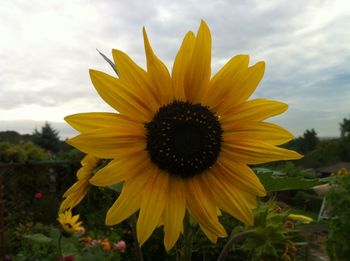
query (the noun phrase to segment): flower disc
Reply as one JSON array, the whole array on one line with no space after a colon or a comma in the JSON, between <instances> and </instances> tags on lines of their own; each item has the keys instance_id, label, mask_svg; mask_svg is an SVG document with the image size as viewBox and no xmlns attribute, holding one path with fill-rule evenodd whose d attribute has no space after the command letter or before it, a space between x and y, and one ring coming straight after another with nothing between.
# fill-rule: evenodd
<instances>
[{"instance_id":1,"label":"flower disc","mask_svg":"<svg viewBox=\"0 0 350 261\"><path fill-rule=\"evenodd\" d=\"M161 107L155 115L151 122L144 125L147 130L147 150L150 155L151 161L161 169L166 171L171 174L185 178L192 177L208 169L214 164L218 157L220 152L222 137L222 129L217 116L207 107L197 104L193 104L189 102L176 101Z\"/></svg>"}]
</instances>

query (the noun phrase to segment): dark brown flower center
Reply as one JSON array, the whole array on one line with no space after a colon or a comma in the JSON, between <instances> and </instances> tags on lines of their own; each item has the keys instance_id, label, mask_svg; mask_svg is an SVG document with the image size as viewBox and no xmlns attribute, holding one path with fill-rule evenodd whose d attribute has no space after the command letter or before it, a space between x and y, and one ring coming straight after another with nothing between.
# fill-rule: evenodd
<instances>
[{"instance_id":1,"label":"dark brown flower center","mask_svg":"<svg viewBox=\"0 0 350 261\"><path fill-rule=\"evenodd\" d=\"M147 132L147 150L153 163L157 165L160 169L167 171L169 174L179 176L183 178L189 178L208 170L216 161L219 155L221 149L222 135L223 132L218 117L209 108L199 104L193 104L189 102L175 101L161 107L150 122L145 124Z\"/></svg>"}]
</instances>

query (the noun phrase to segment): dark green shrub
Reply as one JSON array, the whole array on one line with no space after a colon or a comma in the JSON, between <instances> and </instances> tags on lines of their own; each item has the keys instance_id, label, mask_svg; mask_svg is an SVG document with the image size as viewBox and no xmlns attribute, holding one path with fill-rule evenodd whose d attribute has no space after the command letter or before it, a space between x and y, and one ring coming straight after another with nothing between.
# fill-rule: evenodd
<instances>
[{"instance_id":1,"label":"dark green shrub","mask_svg":"<svg viewBox=\"0 0 350 261\"><path fill-rule=\"evenodd\" d=\"M337 177L333 188L327 193L326 198L329 211L330 218L329 223L329 232L327 242L327 250L332 260L344 261L349 260L350 252L350 208L350 175L347 174L342 176Z\"/></svg>"}]
</instances>

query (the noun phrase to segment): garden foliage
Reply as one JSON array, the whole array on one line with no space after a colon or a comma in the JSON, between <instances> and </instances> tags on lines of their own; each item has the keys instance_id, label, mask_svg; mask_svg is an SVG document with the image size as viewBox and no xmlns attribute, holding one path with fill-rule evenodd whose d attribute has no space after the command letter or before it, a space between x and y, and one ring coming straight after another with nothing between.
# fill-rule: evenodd
<instances>
[{"instance_id":1,"label":"garden foliage","mask_svg":"<svg viewBox=\"0 0 350 261\"><path fill-rule=\"evenodd\" d=\"M329 214L330 218L329 223L329 230L327 242L327 249L330 255L331 260L344 261L349 260L350 252L350 208L348 207L350 204L350 173L348 173L337 177L333 185L333 187L328 193L326 197Z\"/></svg>"}]
</instances>

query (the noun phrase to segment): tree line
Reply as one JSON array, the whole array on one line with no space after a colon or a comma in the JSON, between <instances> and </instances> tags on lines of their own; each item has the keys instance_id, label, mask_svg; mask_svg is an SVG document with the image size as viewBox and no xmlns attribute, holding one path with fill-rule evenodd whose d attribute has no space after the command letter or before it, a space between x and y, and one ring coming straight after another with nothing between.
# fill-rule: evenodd
<instances>
[{"instance_id":1,"label":"tree line","mask_svg":"<svg viewBox=\"0 0 350 261\"><path fill-rule=\"evenodd\" d=\"M50 123L46 122L40 129L34 129L33 133L21 135L15 131L4 131L0 132L0 162L24 162L28 160L37 160L60 159L81 159L82 154L63 141L59 140L59 132L52 127Z\"/></svg>"},{"instance_id":2,"label":"tree line","mask_svg":"<svg viewBox=\"0 0 350 261\"><path fill-rule=\"evenodd\" d=\"M302 166L308 168L314 168L328 166L340 162L350 162L350 119L344 118L342 122L341 121L339 125L340 129L340 137L331 139L322 140L318 137L317 132L313 129L307 129L303 134L303 135L294 139L285 145L286 148L295 150L304 155L304 158L298 161L297 163Z\"/></svg>"}]
</instances>

